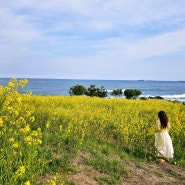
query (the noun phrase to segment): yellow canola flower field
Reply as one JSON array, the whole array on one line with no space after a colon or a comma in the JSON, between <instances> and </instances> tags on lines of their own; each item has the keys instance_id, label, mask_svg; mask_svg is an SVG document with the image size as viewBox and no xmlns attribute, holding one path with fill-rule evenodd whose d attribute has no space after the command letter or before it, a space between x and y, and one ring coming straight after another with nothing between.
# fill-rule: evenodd
<instances>
[{"instance_id":1,"label":"yellow canola flower field","mask_svg":"<svg viewBox=\"0 0 185 185\"><path fill-rule=\"evenodd\" d=\"M52 168L57 172L53 165L54 163L54 154L62 153L64 159L68 152L70 155L79 153L85 140L89 138L116 145L123 148L126 152L137 157L144 158L155 156L154 139L154 131L156 120L158 119L157 114L160 110L164 110L168 115L171 125L171 129L169 133L172 139L175 152L174 159L180 165L185 166L185 107L182 103L159 100L141 100L111 99L106 99L94 97L70 96L34 96L30 93L20 94L19 89L25 86L28 80L17 81L17 79L12 79L6 87L0 87L0 144L0 174L0 184L37 184L42 175L46 173ZM62 162L60 166L60 171L64 172L66 163ZM58 179L58 184L62 184L63 180Z\"/></svg>"},{"instance_id":2,"label":"yellow canola flower field","mask_svg":"<svg viewBox=\"0 0 185 185\"><path fill-rule=\"evenodd\" d=\"M163 110L167 113L171 124L170 134L172 138L175 150L184 150L185 144L184 137L185 139L185 105L168 101L154 100L139 100L107 99L103 99L95 97L91 98L85 97L51 97L33 96L30 101L36 103L36 110L38 119L40 119L38 126L41 126L42 123L46 123L45 127L49 127L52 130L63 130L63 137L69 137L66 135L72 135L82 139L86 136L88 137L92 137L109 142L115 142L126 147L131 150L133 149L144 151L143 155L154 150L154 130L157 118L158 111ZM46 115L42 117L43 113Z\"/></svg>"}]
</instances>

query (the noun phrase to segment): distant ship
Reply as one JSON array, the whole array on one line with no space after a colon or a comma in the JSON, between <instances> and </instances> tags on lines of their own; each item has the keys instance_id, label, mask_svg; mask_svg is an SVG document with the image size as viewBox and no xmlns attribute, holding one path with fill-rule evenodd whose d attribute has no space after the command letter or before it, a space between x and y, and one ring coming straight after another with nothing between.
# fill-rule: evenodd
<instances>
[{"instance_id":1,"label":"distant ship","mask_svg":"<svg viewBox=\"0 0 185 185\"><path fill-rule=\"evenodd\" d=\"M142 78L141 80L137 80L140 81L144 81Z\"/></svg>"}]
</instances>

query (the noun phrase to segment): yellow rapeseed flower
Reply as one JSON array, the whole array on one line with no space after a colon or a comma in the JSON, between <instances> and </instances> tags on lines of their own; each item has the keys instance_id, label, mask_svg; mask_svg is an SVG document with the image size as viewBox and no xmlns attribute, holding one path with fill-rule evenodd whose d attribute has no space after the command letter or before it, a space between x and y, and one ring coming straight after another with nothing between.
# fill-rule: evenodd
<instances>
[{"instance_id":1,"label":"yellow rapeseed flower","mask_svg":"<svg viewBox=\"0 0 185 185\"><path fill-rule=\"evenodd\" d=\"M3 148L0 148L0 152L3 152L4 151Z\"/></svg>"},{"instance_id":2,"label":"yellow rapeseed flower","mask_svg":"<svg viewBox=\"0 0 185 185\"><path fill-rule=\"evenodd\" d=\"M23 124L27 123L26 122L25 118L23 117L19 117L19 121Z\"/></svg>"},{"instance_id":3,"label":"yellow rapeseed flower","mask_svg":"<svg viewBox=\"0 0 185 185\"><path fill-rule=\"evenodd\" d=\"M37 144L42 144L42 140L40 139L38 139L37 142Z\"/></svg>"},{"instance_id":4,"label":"yellow rapeseed flower","mask_svg":"<svg viewBox=\"0 0 185 185\"><path fill-rule=\"evenodd\" d=\"M41 128L40 127L36 130L39 132L41 132Z\"/></svg>"},{"instance_id":5,"label":"yellow rapeseed flower","mask_svg":"<svg viewBox=\"0 0 185 185\"><path fill-rule=\"evenodd\" d=\"M32 116L30 115L32 114L28 111L25 112L26 117Z\"/></svg>"},{"instance_id":6,"label":"yellow rapeseed flower","mask_svg":"<svg viewBox=\"0 0 185 185\"><path fill-rule=\"evenodd\" d=\"M22 128L20 128L20 133L25 133L25 130Z\"/></svg>"},{"instance_id":7,"label":"yellow rapeseed flower","mask_svg":"<svg viewBox=\"0 0 185 185\"><path fill-rule=\"evenodd\" d=\"M24 138L24 141L29 144L31 144L32 138L31 136L28 136Z\"/></svg>"},{"instance_id":8,"label":"yellow rapeseed flower","mask_svg":"<svg viewBox=\"0 0 185 185\"><path fill-rule=\"evenodd\" d=\"M19 146L17 141L15 144L14 142L13 146L12 144L13 148L18 148Z\"/></svg>"},{"instance_id":9,"label":"yellow rapeseed flower","mask_svg":"<svg viewBox=\"0 0 185 185\"><path fill-rule=\"evenodd\" d=\"M0 127L3 126L3 121L1 117L0 120Z\"/></svg>"},{"instance_id":10,"label":"yellow rapeseed flower","mask_svg":"<svg viewBox=\"0 0 185 185\"><path fill-rule=\"evenodd\" d=\"M25 182L24 185L31 185L29 180Z\"/></svg>"},{"instance_id":11,"label":"yellow rapeseed flower","mask_svg":"<svg viewBox=\"0 0 185 185\"><path fill-rule=\"evenodd\" d=\"M36 119L32 116L30 119L31 122L34 122L35 120Z\"/></svg>"},{"instance_id":12,"label":"yellow rapeseed flower","mask_svg":"<svg viewBox=\"0 0 185 185\"><path fill-rule=\"evenodd\" d=\"M23 166L21 166L20 169L19 169L21 174L24 174L25 172L25 167Z\"/></svg>"},{"instance_id":13,"label":"yellow rapeseed flower","mask_svg":"<svg viewBox=\"0 0 185 185\"><path fill-rule=\"evenodd\" d=\"M60 132L61 130L62 132L62 128L63 128L61 124L59 127Z\"/></svg>"},{"instance_id":14,"label":"yellow rapeseed flower","mask_svg":"<svg viewBox=\"0 0 185 185\"><path fill-rule=\"evenodd\" d=\"M9 87L13 88L14 86L14 85L11 81L9 82L8 83L8 87Z\"/></svg>"},{"instance_id":15,"label":"yellow rapeseed flower","mask_svg":"<svg viewBox=\"0 0 185 185\"><path fill-rule=\"evenodd\" d=\"M12 79L11 77L11 82L15 83L16 81L17 83L17 78L13 77Z\"/></svg>"},{"instance_id":16,"label":"yellow rapeseed flower","mask_svg":"<svg viewBox=\"0 0 185 185\"><path fill-rule=\"evenodd\" d=\"M19 114L20 113L16 110L15 109L14 113L17 117Z\"/></svg>"},{"instance_id":17,"label":"yellow rapeseed flower","mask_svg":"<svg viewBox=\"0 0 185 185\"><path fill-rule=\"evenodd\" d=\"M46 124L46 128L49 128L50 124L50 122L47 122Z\"/></svg>"},{"instance_id":18,"label":"yellow rapeseed flower","mask_svg":"<svg viewBox=\"0 0 185 185\"><path fill-rule=\"evenodd\" d=\"M9 142L14 142L14 138L9 138Z\"/></svg>"},{"instance_id":19,"label":"yellow rapeseed flower","mask_svg":"<svg viewBox=\"0 0 185 185\"><path fill-rule=\"evenodd\" d=\"M19 81L21 89L22 88L28 83L28 80L26 79L21 80Z\"/></svg>"},{"instance_id":20,"label":"yellow rapeseed flower","mask_svg":"<svg viewBox=\"0 0 185 185\"><path fill-rule=\"evenodd\" d=\"M25 175L25 170L26 172L25 167L26 166L20 166L16 172L14 173L19 176L23 176L24 173Z\"/></svg>"},{"instance_id":21,"label":"yellow rapeseed flower","mask_svg":"<svg viewBox=\"0 0 185 185\"><path fill-rule=\"evenodd\" d=\"M28 125L26 125L24 129L26 131L24 132L29 132L30 130L30 126Z\"/></svg>"},{"instance_id":22,"label":"yellow rapeseed flower","mask_svg":"<svg viewBox=\"0 0 185 185\"><path fill-rule=\"evenodd\" d=\"M53 180L48 180L48 185L56 185L56 182Z\"/></svg>"},{"instance_id":23,"label":"yellow rapeseed flower","mask_svg":"<svg viewBox=\"0 0 185 185\"><path fill-rule=\"evenodd\" d=\"M36 131L32 131L31 135L34 136L38 136L38 132Z\"/></svg>"},{"instance_id":24,"label":"yellow rapeseed flower","mask_svg":"<svg viewBox=\"0 0 185 185\"><path fill-rule=\"evenodd\" d=\"M19 97L16 99L17 103L21 103L21 99L22 101L21 97Z\"/></svg>"}]
</instances>

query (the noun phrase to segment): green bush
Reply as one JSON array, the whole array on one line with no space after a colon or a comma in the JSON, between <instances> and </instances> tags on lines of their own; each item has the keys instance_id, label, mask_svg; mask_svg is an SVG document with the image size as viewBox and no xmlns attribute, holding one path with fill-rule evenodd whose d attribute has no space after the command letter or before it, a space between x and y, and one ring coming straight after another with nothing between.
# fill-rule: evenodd
<instances>
[{"instance_id":1,"label":"green bush","mask_svg":"<svg viewBox=\"0 0 185 185\"><path fill-rule=\"evenodd\" d=\"M87 88L85 94L86 95L92 97L96 96L99 97L107 97L107 91L102 85L101 88L96 88L96 86L94 85L89 85L91 86Z\"/></svg>"},{"instance_id":2,"label":"green bush","mask_svg":"<svg viewBox=\"0 0 185 185\"><path fill-rule=\"evenodd\" d=\"M128 99L137 99L138 96L141 95L141 91L136 89L126 89L124 92L125 97Z\"/></svg>"},{"instance_id":3,"label":"green bush","mask_svg":"<svg viewBox=\"0 0 185 185\"><path fill-rule=\"evenodd\" d=\"M86 90L86 88L84 86L80 85L77 84L77 85L70 87L69 94L72 95L84 95Z\"/></svg>"},{"instance_id":4,"label":"green bush","mask_svg":"<svg viewBox=\"0 0 185 185\"><path fill-rule=\"evenodd\" d=\"M94 85L89 85L91 86L86 89L84 86L80 85L77 84L77 85L70 87L69 93L71 96L74 95L84 95L92 97L96 96L99 97L107 97L107 91L102 85L100 88L96 88L96 86Z\"/></svg>"},{"instance_id":5,"label":"green bush","mask_svg":"<svg viewBox=\"0 0 185 185\"><path fill-rule=\"evenodd\" d=\"M112 96L118 96L119 97L123 95L123 93L122 89L115 89L117 90L113 90L111 93Z\"/></svg>"}]
</instances>

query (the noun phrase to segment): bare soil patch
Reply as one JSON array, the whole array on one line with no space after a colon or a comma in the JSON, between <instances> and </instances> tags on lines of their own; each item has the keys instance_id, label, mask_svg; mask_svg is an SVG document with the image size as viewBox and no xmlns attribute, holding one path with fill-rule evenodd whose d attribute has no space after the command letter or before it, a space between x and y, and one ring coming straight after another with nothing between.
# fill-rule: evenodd
<instances>
[{"instance_id":1,"label":"bare soil patch","mask_svg":"<svg viewBox=\"0 0 185 185\"><path fill-rule=\"evenodd\" d=\"M127 168L129 169L129 176L126 180L124 177L121 184L126 185L132 185L136 184L138 185L142 184L151 185L172 185L176 184L181 185L185 184L185 170L175 165L171 164L167 162L160 163L152 162L142 162L137 164L131 163L127 164Z\"/></svg>"},{"instance_id":2,"label":"bare soil patch","mask_svg":"<svg viewBox=\"0 0 185 185\"><path fill-rule=\"evenodd\" d=\"M166 162L143 162L121 161L126 164L125 165L128 170L128 173L121 177L121 179L119 183L121 185L173 185L185 185L185 169L173 164ZM82 153L77 156L73 162L73 165L77 166L76 167L76 173L68 175L68 182L70 182L76 185L98 185L98 183L95 179L95 177L101 177L105 175L101 173L89 166L84 165L83 160L88 154Z\"/></svg>"}]
</instances>

